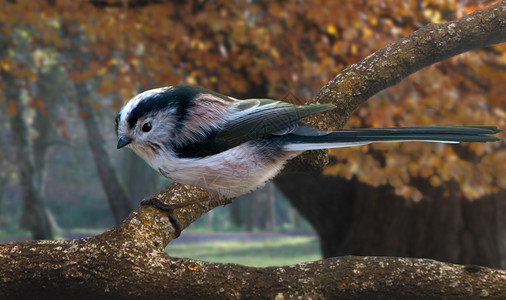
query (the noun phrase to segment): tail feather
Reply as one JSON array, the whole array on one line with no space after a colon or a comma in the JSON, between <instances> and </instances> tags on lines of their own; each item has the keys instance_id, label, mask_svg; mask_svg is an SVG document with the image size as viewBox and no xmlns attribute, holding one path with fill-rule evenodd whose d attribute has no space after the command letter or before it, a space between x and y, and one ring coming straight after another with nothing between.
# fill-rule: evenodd
<instances>
[{"instance_id":1,"label":"tail feather","mask_svg":"<svg viewBox=\"0 0 506 300\"><path fill-rule=\"evenodd\" d=\"M291 134L285 135L287 142L284 150L291 151L300 151L331 148L335 148L356 146L379 142L402 142L415 141L430 142L449 143L472 142L490 142L499 141L500 139L490 135L503 131L493 126L429 126L425 127L410 127L388 128L358 129L341 130L321 132L316 130L313 135L308 135L306 131L304 135L298 135L295 131Z\"/></svg>"}]
</instances>

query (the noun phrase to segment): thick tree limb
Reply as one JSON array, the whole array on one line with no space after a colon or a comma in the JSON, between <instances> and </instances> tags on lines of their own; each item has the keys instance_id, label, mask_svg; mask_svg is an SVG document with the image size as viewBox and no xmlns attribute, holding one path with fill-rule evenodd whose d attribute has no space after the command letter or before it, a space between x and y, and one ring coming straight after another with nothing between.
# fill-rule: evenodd
<instances>
[{"instance_id":1,"label":"thick tree limb","mask_svg":"<svg viewBox=\"0 0 506 300\"><path fill-rule=\"evenodd\" d=\"M165 214L150 207L140 207L130 214L121 225L96 237L67 241L35 241L0 244L0 298L38 297L109 298L170 298L272 298L283 299L292 297L345 299L379 297L404 298L472 298L485 297L505 299L506 271L478 267L453 265L424 259L409 259L382 257L343 257L279 268L254 268L230 264L217 264L169 257L163 250L174 237L174 229ZM315 98L314 102L332 102L339 107L332 112L310 118L306 122L324 129L341 127L356 107L372 95L420 69L433 63L469 50L506 41L506 0L491 7L449 23L429 25L382 49L344 71L327 84ZM178 203L206 196L205 190L178 184L173 184L155 196L167 203ZM178 209L175 213L183 229L210 209L225 204L224 200L217 200ZM291 165L319 168L326 162L325 151L308 153Z\"/></svg>"},{"instance_id":2,"label":"thick tree limb","mask_svg":"<svg viewBox=\"0 0 506 300\"><path fill-rule=\"evenodd\" d=\"M477 298L483 296L499 299L506 295L506 271L472 266L463 266L421 259L382 257L342 257L284 267L256 268L230 264L209 263L187 259L170 258L164 251L165 246L175 235L164 214L150 207L141 207L131 214L121 225L96 237L66 241L34 241L11 243L0 245L0 299L50 296L54 298L71 297L75 299L120 298L136 298L141 296L146 299L173 298L196 299L227 299L250 298L288 299L293 297L337 299L361 299L379 296L404 299L424 297L429 298ZM168 201L206 196L205 191L199 190L196 194L194 189L183 185L175 184L155 196ZM214 202L181 209L176 212L182 227L187 226L201 214L221 202Z\"/></svg>"}]
</instances>

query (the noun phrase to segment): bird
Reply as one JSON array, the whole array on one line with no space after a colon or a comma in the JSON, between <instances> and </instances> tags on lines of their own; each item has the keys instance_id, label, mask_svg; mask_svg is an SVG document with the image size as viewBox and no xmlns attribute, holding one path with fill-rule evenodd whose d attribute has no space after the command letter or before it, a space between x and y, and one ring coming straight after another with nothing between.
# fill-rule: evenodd
<instances>
[{"instance_id":1,"label":"bird","mask_svg":"<svg viewBox=\"0 0 506 300\"><path fill-rule=\"evenodd\" d=\"M206 188L211 196L231 199L256 189L277 175L289 160L308 150L359 146L372 143L417 141L447 143L499 141L498 137L490 136L502 131L495 126L430 126L328 130L320 130L300 122L303 118L336 108L333 104L298 105L270 99L238 99L199 87L184 85L176 85L144 91L132 98L121 108L116 117L117 148L130 148L163 176L180 183ZM142 202L171 212L176 206L165 206L154 199Z\"/></svg>"}]
</instances>

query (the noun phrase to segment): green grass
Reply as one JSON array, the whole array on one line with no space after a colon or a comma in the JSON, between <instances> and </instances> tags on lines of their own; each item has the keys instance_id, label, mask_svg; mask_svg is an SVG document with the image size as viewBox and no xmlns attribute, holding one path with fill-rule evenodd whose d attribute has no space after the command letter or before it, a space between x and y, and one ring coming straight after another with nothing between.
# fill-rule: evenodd
<instances>
[{"instance_id":1,"label":"green grass","mask_svg":"<svg viewBox=\"0 0 506 300\"><path fill-rule=\"evenodd\" d=\"M2 229L0 231L0 240L3 239L9 239L13 237L15 237L21 240L25 240L30 238L30 232L25 230L19 229L10 229L6 230Z\"/></svg>"},{"instance_id":2,"label":"green grass","mask_svg":"<svg viewBox=\"0 0 506 300\"><path fill-rule=\"evenodd\" d=\"M195 243L179 244L169 245L166 249L170 256L179 257L185 257L209 262L232 263L258 267L277 266L290 265L298 263L317 260L321 258L318 241L316 237L288 237L284 238L270 239L258 241L236 241Z\"/></svg>"}]
</instances>

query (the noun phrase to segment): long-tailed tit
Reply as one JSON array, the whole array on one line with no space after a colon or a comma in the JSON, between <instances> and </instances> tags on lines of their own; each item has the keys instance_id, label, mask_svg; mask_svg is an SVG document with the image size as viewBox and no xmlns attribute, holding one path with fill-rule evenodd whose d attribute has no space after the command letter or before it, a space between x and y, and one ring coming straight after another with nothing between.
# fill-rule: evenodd
<instances>
[{"instance_id":1,"label":"long-tailed tit","mask_svg":"<svg viewBox=\"0 0 506 300\"><path fill-rule=\"evenodd\" d=\"M255 189L274 177L283 167L287 161L307 150L356 146L379 142L396 142L419 141L449 143L470 142L492 142L500 139L488 135L500 132L496 127L487 126L409 127L374 129L359 129L324 131L302 124L299 120L305 117L334 108L333 104L297 105L269 99L252 99L240 100L201 88L190 86L170 86L146 91L134 97L121 109L116 118L116 127L118 138L117 148L130 147L152 167L164 176L184 184L199 186L207 189L212 196L232 198Z\"/></svg>"}]
</instances>

